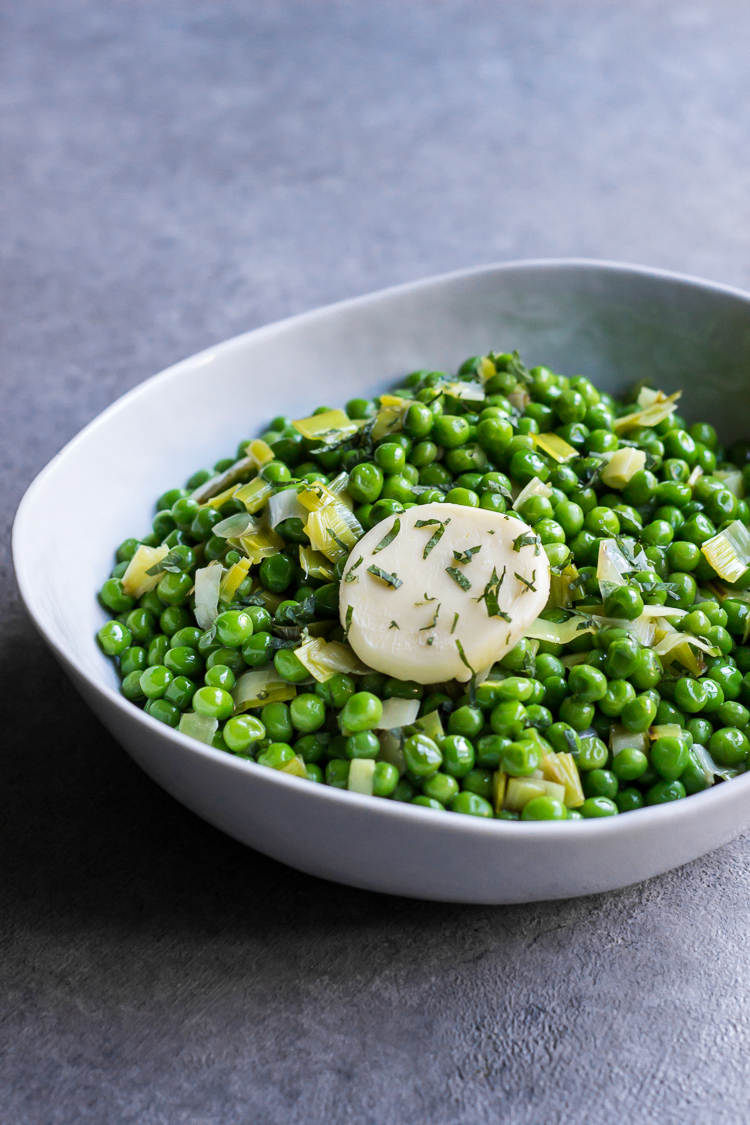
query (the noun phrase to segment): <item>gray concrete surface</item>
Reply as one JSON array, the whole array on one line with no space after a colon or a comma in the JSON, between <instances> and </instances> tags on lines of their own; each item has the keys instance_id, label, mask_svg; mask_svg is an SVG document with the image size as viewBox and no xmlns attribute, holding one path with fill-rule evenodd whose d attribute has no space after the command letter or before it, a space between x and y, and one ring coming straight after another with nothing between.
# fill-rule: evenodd
<instances>
[{"instance_id":1,"label":"gray concrete surface","mask_svg":"<svg viewBox=\"0 0 750 1125\"><path fill-rule=\"evenodd\" d=\"M455 907L383 898L316 881L245 850L188 814L140 774L84 707L33 633L15 594L5 532L28 481L69 437L119 394L170 362L249 327L328 301L434 272L502 258L587 255L670 267L745 286L750 282L750 11L744 3L543 0L382 2L182 0L8 0L0 6L2 177L0 244L3 685L0 1012L0 1120L5 1125L453 1125L734 1124L749 1120L749 838L644 886L585 900L496 909Z\"/></svg>"}]
</instances>

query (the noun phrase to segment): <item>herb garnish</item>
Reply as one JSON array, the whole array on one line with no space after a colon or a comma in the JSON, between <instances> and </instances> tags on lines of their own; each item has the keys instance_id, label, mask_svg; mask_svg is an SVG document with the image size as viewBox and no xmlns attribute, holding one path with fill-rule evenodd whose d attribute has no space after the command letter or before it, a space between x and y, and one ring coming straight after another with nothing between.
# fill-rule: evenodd
<instances>
[{"instance_id":1,"label":"herb garnish","mask_svg":"<svg viewBox=\"0 0 750 1125\"><path fill-rule=\"evenodd\" d=\"M450 632L452 636L454 632L459 619L459 614L457 611L454 615L453 623Z\"/></svg>"},{"instance_id":2,"label":"herb garnish","mask_svg":"<svg viewBox=\"0 0 750 1125\"><path fill-rule=\"evenodd\" d=\"M353 608L350 604L347 608L345 619L344 636L344 640L348 639L349 632L351 627L353 615Z\"/></svg>"},{"instance_id":3,"label":"herb garnish","mask_svg":"<svg viewBox=\"0 0 750 1125\"><path fill-rule=\"evenodd\" d=\"M441 606L441 603L438 603L432 621L427 625L419 629L419 631L426 631L435 628L436 626Z\"/></svg>"},{"instance_id":4,"label":"herb garnish","mask_svg":"<svg viewBox=\"0 0 750 1125\"><path fill-rule=\"evenodd\" d=\"M397 628L395 629L400 630L400 626L398 624L395 620L392 620L389 626L389 629Z\"/></svg>"},{"instance_id":5,"label":"herb garnish","mask_svg":"<svg viewBox=\"0 0 750 1125\"><path fill-rule=\"evenodd\" d=\"M535 569L532 573L532 579L530 581L518 573L514 573L514 577L522 583L526 587L521 593L528 591L536 592L534 584L536 571L535 573Z\"/></svg>"},{"instance_id":6,"label":"herb garnish","mask_svg":"<svg viewBox=\"0 0 750 1125\"><path fill-rule=\"evenodd\" d=\"M346 583L350 583L354 581L358 581L358 576L353 573L360 564L364 561L361 555L358 560L349 569L344 580Z\"/></svg>"},{"instance_id":7,"label":"herb garnish","mask_svg":"<svg viewBox=\"0 0 750 1125\"><path fill-rule=\"evenodd\" d=\"M466 592L471 588L471 583L460 570L454 567L446 567L446 573Z\"/></svg>"},{"instance_id":8,"label":"herb garnish","mask_svg":"<svg viewBox=\"0 0 750 1125\"><path fill-rule=\"evenodd\" d=\"M484 601L487 609L487 613L489 617L498 616L510 623L512 618L499 608L498 599L499 590L504 580L508 568L504 568L502 576L498 577L496 570L493 566L492 574L483 592L479 597L475 599L477 602Z\"/></svg>"},{"instance_id":9,"label":"herb garnish","mask_svg":"<svg viewBox=\"0 0 750 1125\"><path fill-rule=\"evenodd\" d=\"M178 547L169 551L165 557L145 572L150 576L155 576L163 572L176 573L181 573L185 568L184 548Z\"/></svg>"},{"instance_id":10,"label":"herb garnish","mask_svg":"<svg viewBox=\"0 0 750 1125\"><path fill-rule=\"evenodd\" d=\"M445 531L446 526L450 523L450 517L444 521L434 518L429 520L417 520L414 526L417 528L437 525L437 529L432 536L424 548L423 559L426 559L429 554L441 539Z\"/></svg>"},{"instance_id":11,"label":"herb garnish","mask_svg":"<svg viewBox=\"0 0 750 1125\"><path fill-rule=\"evenodd\" d=\"M372 551L373 554L377 553L389 545L396 537L399 533L401 527L399 518L396 519L391 529L383 538Z\"/></svg>"},{"instance_id":12,"label":"herb garnish","mask_svg":"<svg viewBox=\"0 0 750 1125\"><path fill-rule=\"evenodd\" d=\"M533 531L519 535L513 542L513 550L519 552L523 547L533 545L535 546L535 555L539 555L539 549L540 539Z\"/></svg>"},{"instance_id":13,"label":"herb garnish","mask_svg":"<svg viewBox=\"0 0 750 1125\"><path fill-rule=\"evenodd\" d=\"M464 552L458 551L454 549L453 552L454 560L460 564L467 564L471 562L473 556L480 551L482 545L479 545L468 549Z\"/></svg>"},{"instance_id":14,"label":"herb garnish","mask_svg":"<svg viewBox=\"0 0 750 1125\"><path fill-rule=\"evenodd\" d=\"M403 584L396 574L391 574L374 565L372 565L366 569L372 575L380 579L392 588L397 589Z\"/></svg>"}]
</instances>

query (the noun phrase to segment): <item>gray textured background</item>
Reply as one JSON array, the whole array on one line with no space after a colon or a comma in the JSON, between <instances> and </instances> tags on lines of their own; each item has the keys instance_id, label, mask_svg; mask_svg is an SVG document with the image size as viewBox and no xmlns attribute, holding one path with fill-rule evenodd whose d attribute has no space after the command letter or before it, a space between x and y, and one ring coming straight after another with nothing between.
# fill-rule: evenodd
<instances>
[{"instance_id":1,"label":"gray textured background","mask_svg":"<svg viewBox=\"0 0 750 1125\"><path fill-rule=\"evenodd\" d=\"M202 0L96 0L90 3L7 0L0 6L2 171L0 313L3 615L0 636L4 709L1 788L0 1117L4 1125L340 1125L489 1125L727 1123L749 1120L749 838L644 886L585 900L508 908L465 908L381 898L304 877L238 846L184 811L139 773L83 706L36 638L17 600L5 543L13 511L28 482L65 441L120 393L172 361L242 330L318 304L431 273L498 259L581 254L669 267L744 286L750 285L750 11L746 3L563 0L246 3Z\"/></svg>"}]
</instances>

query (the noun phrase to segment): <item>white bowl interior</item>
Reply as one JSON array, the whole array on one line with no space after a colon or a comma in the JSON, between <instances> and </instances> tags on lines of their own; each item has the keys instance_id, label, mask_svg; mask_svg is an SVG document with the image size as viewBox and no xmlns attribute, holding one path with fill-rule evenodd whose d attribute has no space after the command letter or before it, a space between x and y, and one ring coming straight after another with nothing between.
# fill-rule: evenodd
<instances>
[{"instance_id":1,"label":"white bowl interior","mask_svg":"<svg viewBox=\"0 0 750 1125\"><path fill-rule=\"evenodd\" d=\"M115 547L123 538L148 531L155 498L166 489L182 484L192 472L234 452L239 441L255 435L275 413L303 416L322 402L336 407L352 396L385 390L397 378L416 368L454 369L467 355L489 350L518 348L528 366L544 362L563 374L583 373L604 389L617 390L646 377L668 390L684 389L682 408L689 418L712 420L727 441L750 431L750 297L732 290L653 271L586 262L550 263L541 262L492 267L402 287L307 314L246 334L177 364L120 399L71 442L37 478L21 504L14 531L14 556L21 593L36 623L61 658L92 690L109 697L111 706L134 709L117 695L116 672L96 647L95 633L105 616L94 596L111 569ZM158 725L139 713L138 721L150 728ZM586 824L587 828L612 832L610 826ZM644 811L643 825L659 810Z\"/></svg>"}]
</instances>

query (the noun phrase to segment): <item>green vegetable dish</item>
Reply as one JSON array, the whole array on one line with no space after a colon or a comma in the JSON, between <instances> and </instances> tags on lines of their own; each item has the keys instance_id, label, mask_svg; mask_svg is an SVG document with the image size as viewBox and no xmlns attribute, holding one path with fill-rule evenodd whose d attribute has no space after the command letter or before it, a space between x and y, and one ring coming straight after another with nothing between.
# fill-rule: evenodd
<instances>
[{"instance_id":1,"label":"green vegetable dish","mask_svg":"<svg viewBox=\"0 0 750 1125\"><path fill-rule=\"evenodd\" d=\"M99 599L113 616L98 632L99 645L117 664L125 697L153 718L215 748L308 781L442 811L509 820L570 820L609 816L684 798L746 771L750 749L750 507L750 443L722 447L711 424L684 422L673 395L641 385L619 402L581 376L563 377L542 366L527 370L517 354L492 354L468 359L454 376L434 371L413 372L392 394L350 400L343 410L323 406L301 421L277 416L260 437L158 498L150 534L122 542Z\"/></svg>"}]
</instances>

